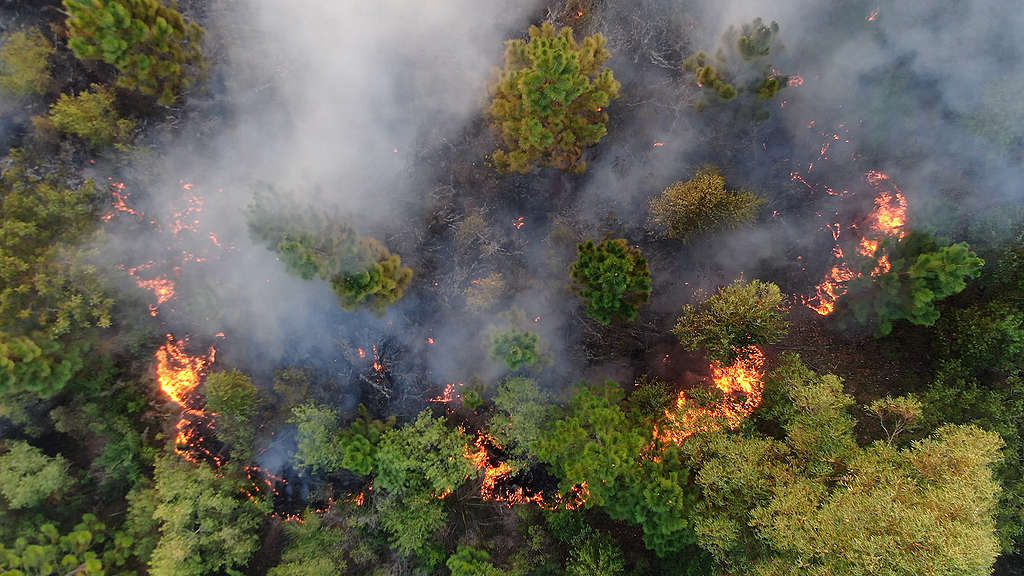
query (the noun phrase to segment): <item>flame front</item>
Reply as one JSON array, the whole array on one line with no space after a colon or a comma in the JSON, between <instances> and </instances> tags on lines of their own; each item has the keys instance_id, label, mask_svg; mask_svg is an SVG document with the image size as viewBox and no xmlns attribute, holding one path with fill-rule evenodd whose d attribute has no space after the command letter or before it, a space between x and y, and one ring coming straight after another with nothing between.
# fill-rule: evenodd
<instances>
[{"instance_id":1,"label":"flame front","mask_svg":"<svg viewBox=\"0 0 1024 576\"><path fill-rule=\"evenodd\" d=\"M861 237L857 247L857 252L861 257L877 259L876 265L870 273L873 277L891 271L891 262L887 254L878 252L883 239L888 237L903 238L907 221L907 201L899 187L892 183L888 175L879 171L869 171L865 176L866 180L876 191L873 208L866 220L866 233ZM848 282L857 276L846 261L841 247L837 244L832 251L838 262L826 275L825 279L816 287L814 296L804 299L804 304L824 316L831 314L835 309L836 300L846 292ZM840 234L839 222L829 226L834 239L838 242Z\"/></svg>"},{"instance_id":2,"label":"flame front","mask_svg":"<svg viewBox=\"0 0 1024 576\"><path fill-rule=\"evenodd\" d=\"M675 408L665 412L666 423L654 431L655 436L663 441L680 444L695 433L718 429L723 419L729 427L735 428L760 405L762 398L765 357L763 351L756 347L751 347L745 351L747 356L726 367L716 362L711 363L712 381L714 386L724 394L723 399L713 405L705 406L687 406L688 402L685 392L680 392L676 400Z\"/></svg>"},{"instance_id":3,"label":"flame front","mask_svg":"<svg viewBox=\"0 0 1024 576\"><path fill-rule=\"evenodd\" d=\"M216 349L212 346L206 356L191 356L185 350L188 339L175 341L173 334L167 334L167 342L156 352L157 366L157 377L160 388L168 397L171 401L184 406L186 397L199 385L201 377L207 372L215 360Z\"/></svg>"}]
</instances>

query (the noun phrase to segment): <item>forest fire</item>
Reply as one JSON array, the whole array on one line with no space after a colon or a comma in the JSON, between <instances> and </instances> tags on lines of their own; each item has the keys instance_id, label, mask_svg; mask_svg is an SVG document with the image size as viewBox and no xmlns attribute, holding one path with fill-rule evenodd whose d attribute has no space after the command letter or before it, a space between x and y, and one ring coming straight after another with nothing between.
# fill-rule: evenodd
<instances>
[{"instance_id":1,"label":"forest fire","mask_svg":"<svg viewBox=\"0 0 1024 576\"><path fill-rule=\"evenodd\" d=\"M882 239L888 237L902 238L907 220L907 201L899 187L892 183L888 175L879 171L868 171L865 176L866 180L876 191L872 212L866 218L866 233L861 237L857 246L857 255L866 258L877 259L876 266L869 272L873 276L883 274L891 270L891 263L887 254L878 254ZM831 268L823 281L816 286L814 296L804 299L804 304L825 317L835 311L836 300L846 292L847 283L858 275L850 267L845 258L842 248L837 244L833 249L833 253L838 263ZM838 242L840 233L839 222L829 226L834 239Z\"/></svg>"},{"instance_id":2,"label":"forest fire","mask_svg":"<svg viewBox=\"0 0 1024 576\"><path fill-rule=\"evenodd\" d=\"M535 503L546 509L554 509L563 508L571 510L577 509L585 503L589 492L585 484L575 486L566 494L555 493L552 497L543 490L530 490L526 487L514 484L515 480L520 471L502 458L501 447L493 436L479 432L473 446L468 446L463 456L472 463L477 470L483 473L480 488L480 496L482 500L503 503L509 507L526 503Z\"/></svg>"},{"instance_id":3,"label":"forest fire","mask_svg":"<svg viewBox=\"0 0 1024 576\"><path fill-rule=\"evenodd\" d=\"M723 394L723 398L712 405L698 406L690 406L685 392L680 392L676 400L676 408L666 411L666 424L654 430L655 436L663 441L680 444L695 433L719 429L723 420L730 428L735 428L759 406L762 398L765 357L763 351L756 347L750 347L746 352L747 356L728 366L712 363L711 368L713 385Z\"/></svg>"},{"instance_id":4,"label":"forest fire","mask_svg":"<svg viewBox=\"0 0 1024 576\"><path fill-rule=\"evenodd\" d=\"M189 339L175 340L173 335L168 333L166 344L156 351L157 366L156 370L158 382L161 389L173 402L184 406L187 397L199 384L201 378L209 369L215 360L216 349L211 346L207 355L203 356L193 356L184 351Z\"/></svg>"},{"instance_id":5,"label":"forest fire","mask_svg":"<svg viewBox=\"0 0 1024 576\"><path fill-rule=\"evenodd\" d=\"M429 402L444 403L450 403L461 397L456 392L457 387L463 387L464 383L448 383L441 394L428 400Z\"/></svg>"},{"instance_id":6,"label":"forest fire","mask_svg":"<svg viewBox=\"0 0 1024 576\"><path fill-rule=\"evenodd\" d=\"M122 212L141 217L141 213L132 208L127 205L127 199L129 195L125 190L126 186L124 182L113 181L112 179L110 180L111 194L113 198L112 205L113 211L107 213L102 216L102 221L110 221L117 212Z\"/></svg>"},{"instance_id":7,"label":"forest fire","mask_svg":"<svg viewBox=\"0 0 1024 576\"><path fill-rule=\"evenodd\" d=\"M513 226L518 230L522 228L525 224L525 217L521 216L520 216L513 221Z\"/></svg>"}]
</instances>

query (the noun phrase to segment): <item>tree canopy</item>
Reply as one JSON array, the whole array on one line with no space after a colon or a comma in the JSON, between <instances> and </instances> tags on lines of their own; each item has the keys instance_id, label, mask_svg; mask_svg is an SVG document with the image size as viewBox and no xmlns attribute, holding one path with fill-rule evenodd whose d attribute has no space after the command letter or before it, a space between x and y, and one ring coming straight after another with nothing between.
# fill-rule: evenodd
<instances>
[{"instance_id":1,"label":"tree canopy","mask_svg":"<svg viewBox=\"0 0 1024 576\"><path fill-rule=\"evenodd\" d=\"M597 243L589 241L577 245L578 258L570 268L574 291L582 297L586 304L588 314L602 324L609 324L614 320L632 321L636 318L639 307L648 301L651 291L651 277L646 260L639 249L631 247L625 239L610 239Z\"/></svg>"},{"instance_id":2,"label":"tree canopy","mask_svg":"<svg viewBox=\"0 0 1024 576\"><path fill-rule=\"evenodd\" d=\"M941 315L934 302L963 291L969 279L979 277L984 262L963 242L948 246L940 246L929 237L914 232L899 240L887 239L882 242L874 255L878 260L869 258L862 275L850 281L848 291L844 299L856 320L862 323L877 324L876 335L883 336L891 333L895 321L906 320L917 325L932 326ZM881 273L869 273L876 271L883 257L888 264L888 269Z\"/></svg>"},{"instance_id":3,"label":"tree canopy","mask_svg":"<svg viewBox=\"0 0 1024 576\"><path fill-rule=\"evenodd\" d=\"M584 148L598 143L607 132L608 115L605 110L618 95L620 87L611 70L602 65L611 56L605 48L606 40L600 33L586 37L581 45L575 41L572 28L557 29L549 21L540 26L530 26L528 40L515 39L506 42L505 65L492 89L494 95L490 110L492 125L505 147L494 152L493 159L499 168L526 173L541 165L582 173L586 168L586 162L581 159Z\"/></svg>"},{"instance_id":4,"label":"tree canopy","mask_svg":"<svg viewBox=\"0 0 1024 576\"><path fill-rule=\"evenodd\" d=\"M307 280L318 276L329 283L337 295L341 306L347 309L367 307L380 312L401 298L412 281L413 269L402 265L400 256L392 253L375 238L361 237L338 215L310 207L303 211L285 208L272 198L264 196L259 198L249 207L249 225L252 236L279 254L287 269Z\"/></svg>"},{"instance_id":5,"label":"tree canopy","mask_svg":"<svg viewBox=\"0 0 1024 576\"><path fill-rule=\"evenodd\" d=\"M746 281L738 280L729 285L722 287L698 306L686 305L673 330L684 347L690 350L703 349L709 359L727 365L734 363L739 356L751 346L775 343L786 335L790 324L786 319L785 300L777 285L756 280Z\"/></svg>"},{"instance_id":6,"label":"tree canopy","mask_svg":"<svg viewBox=\"0 0 1024 576\"><path fill-rule=\"evenodd\" d=\"M747 190L731 191L726 189L725 179L717 168L709 166L700 169L693 178L685 182L677 182L668 187L661 195L652 199L650 205L652 222L668 236L686 242L704 234L725 229L733 229L755 222L759 209L765 201Z\"/></svg>"},{"instance_id":7,"label":"tree canopy","mask_svg":"<svg viewBox=\"0 0 1024 576\"><path fill-rule=\"evenodd\" d=\"M117 68L119 86L158 98L159 104L170 105L186 90L194 86L204 73L206 67L201 48L203 29L198 24L186 20L179 11L157 0L63 0L70 35L69 46L76 56L82 59L100 60Z\"/></svg>"}]
</instances>

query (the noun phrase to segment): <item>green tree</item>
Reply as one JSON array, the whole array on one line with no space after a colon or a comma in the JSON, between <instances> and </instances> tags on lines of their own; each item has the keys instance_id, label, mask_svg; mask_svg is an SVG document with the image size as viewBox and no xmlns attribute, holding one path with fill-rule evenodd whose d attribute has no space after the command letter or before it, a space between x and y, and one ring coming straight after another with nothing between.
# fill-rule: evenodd
<instances>
[{"instance_id":1,"label":"green tree","mask_svg":"<svg viewBox=\"0 0 1024 576\"><path fill-rule=\"evenodd\" d=\"M23 441L15 441L9 445L8 451L0 457L0 491L7 500L10 508L17 509L33 507L51 497L59 497L72 484L68 473L69 463L60 455L53 457L46 456L37 448Z\"/></svg>"},{"instance_id":2,"label":"green tree","mask_svg":"<svg viewBox=\"0 0 1024 576\"><path fill-rule=\"evenodd\" d=\"M608 324L615 320L631 321L635 319L640 306L648 301L651 291L651 277L646 260L639 249L630 247L626 239L610 239L596 244L591 240L578 245L578 259L570 268L574 291L583 298L587 306L587 314L603 324Z\"/></svg>"},{"instance_id":3,"label":"green tree","mask_svg":"<svg viewBox=\"0 0 1024 576\"><path fill-rule=\"evenodd\" d=\"M554 417L554 407L549 397L541 391L535 380L519 377L511 377L501 383L493 400L495 410L489 424L489 430L512 457L512 462L519 467L525 466L543 438L544 431L550 418Z\"/></svg>"},{"instance_id":4,"label":"green tree","mask_svg":"<svg viewBox=\"0 0 1024 576\"><path fill-rule=\"evenodd\" d=\"M121 118L115 107L115 98L112 90L94 83L89 92L82 92L73 98L63 93L57 102L52 105L49 118L55 128L63 132L72 134L88 142L93 149L103 149L115 143L122 144L130 138L135 125L133 121Z\"/></svg>"},{"instance_id":5,"label":"green tree","mask_svg":"<svg viewBox=\"0 0 1024 576\"><path fill-rule=\"evenodd\" d=\"M280 199L261 195L249 208L249 225L252 236L276 252L289 271L307 280L318 276L329 283L338 296L340 305L348 310L366 306L379 312L400 299L411 282L413 273L411 269L402 265L400 256L392 253L380 242L372 238L361 238L343 219L329 211L311 208L303 211L285 207Z\"/></svg>"},{"instance_id":6,"label":"green tree","mask_svg":"<svg viewBox=\"0 0 1024 576\"><path fill-rule=\"evenodd\" d=\"M42 397L49 397L60 391L84 365L82 345L65 345L39 332L35 332L30 336L13 336L0 330L0 396L27 391Z\"/></svg>"},{"instance_id":7,"label":"green tree","mask_svg":"<svg viewBox=\"0 0 1024 576\"><path fill-rule=\"evenodd\" d=\"M345 573L348 566L341 530L331 526L324 525L323 518L308 509L300 521L285 522L284 530L287 541L279 564L269 570L268 576L334 576Z\"/></svg>"},{"instance_id":8,"label":"green tree","mask_svg":"<svg viewBox=\"0 0 1024 576\"><path fill-rule=\"evenodd\" d=\"M544 22L541 27L531 26L528 40L515 39L506 42L505 65L492 89L494 96L489 112L493 128L505 146L492 155L498 168L526 173L541 165L582 173L587 165L581 158L584 148L596 144L606 133L607 114L604 109L617 97L620 88L611 71L602 65L611 56L605 48L606 39L600 33L585 38L581 46L576 42L571 28L556 29L550 22Z\"/></svg>"},{"instance_id":9,"label":"green tree","mask_svg":"<svg viewBox=\"0 0 1024 576\"><path fill-rule=\"evenodd\" d=\"M887 439L858 447L853 434L853 418L847 413L854 400L842 393L842 381L831 375L819 376L802 367L795 355L782 359L786 366L779 385L784 409L775 410L784 431L781 439L718 430L695 435L684 445L698 471L696 480L702 494L695 521L699 544L716 558L724 571L755 574L832 574L837 576L863 574L916 575L990 574L998 547L993 518L999 487L992 477L991 467L999 462L1001 442L997 435L974 427L943 427L930 437L902 450ZM902 399L888 404L907 405Z\"/></svg>"},{"instance_id":10,"label":"green tree","mask_svg":"<svg viewBox=\"0 0 1024 576\"><path fill-rule=\"evenodd\" d=\"M272 508L264 497L249 497L246 489L252 490L240 473L227 469L215 470L204 464L195 466L175 455L167 455L157 459L155 467L155 489L159 501L153 512L154 518L160 521L160 538L150 561L150 573L154 576L199 576L243 568L259 546L261 520Z\"/></svg>"},{"instance_id":11,"label":"green tree","mask_svg":"<svg viewBox=\"0 0 1024 576\"><path fill-rule=\"evenodd\" d=\"M0 572L6 576L65 576L69 574L100 576L107 574L132 574L132 572L120 572L115 569L124 566L131 554L132 538L121 530L110 534L105 524L92 514L85 514L69 533L61 534L53 524L44 524L31 536L18 538L11 547L0 544Z\"/></svg>"},{"instance_id":12,"label":"green tree","mask_svg":"<svg viewBox=\"0 0 1024 576\"><path fill-rule=\"evenodd\" d=\"M460 545L455 553L447 559L446 564L452 576L502 576L505 572L494 566L490 561L490 554L486 551L468 546Z\"/></svg>"},{"instance_id":13,"label":"green tree","mask_svg":"<svg viewBox=\"0 0 1024 576\"><path fill-rule=\"evenodd\" d=\"M861 323L877 323L876 337L890 334L894 322L901 320L924 326L934 325L940 314L934 302L961 292L966 286L966 280L980 275L984 261L971 251L966 243L940 247L928 237L912 233L897 241L890 238L882 241L874 257L889 259L890 267L888 271L878 274L870 273L878 264L870 257L864 267L865 273L850 281L847 294L843 298L856 320Z\"/></svg>"},{"instance_id":14,"label":"green tree","mask_svg":"<svg viewBox=\"0 0 1024 576\"><path fill-rule=\"evenodd\" d=\"M341 469L344 455L338 446L341 426L338 413L331 408L310 403L297 406L293 409L290 422L298 426L296 435L298 446L294 457L299 466L310 467L313 471L330 473Z\"/></svg>"},{"instance_id":15,"label":"green tree","mask_svg":"<svg viewBox=\"0 0 1024 576\"><path fill-rule=\"evenodd\" d=\"M119 86L158 98L160 105L170 105L186 90L190 88L201 78L206 68L201 49L203 30L198 24L186 21L179 11L157 0L63 0L70 35L69 46L78 58L101 60L117 68Z\"/></svg>"},{"instance_id":16,"label":"green tree","mask_svg":"<svg viewBox=\"0 0 1024 576\"><path fill-rule=\"evenodd\" d=\"M652 199L650 205L652 222L670 237L687 242L700 235L724 229L733 229L752 223L756 220L758 211L765 201L748 190L731 191L726 189L725 180L718 168L711 166L700 168L693 178L685 182L677 182L668 187L661 195Z\"/></svg>"},{"instance_id":17,"label":"green tree","mask_svg":"<svg viewBox=\"0 0 1024 576\"><path fill-rule=\"evenodd\" d=\"M255 425L254 420L259 407L259 395L257 387L247 375L237 370L212 373L208 376L204 385L204 390L206 397L206 410L213 413L215 417L215 428L218 438L230 446L232 456L240 462L247 462L252 454L252 446L255 436Z\"/></svg>"},{"instance_id":18,"label":"green tree","mask_svg":"<svg viewBox=\"0 0 1024 576\"><path fill-rule=\"evenodd\" d=\"M698 306L686 305L673 330L685 349L691 350L704 349L709 359L727 365L734 363L750 346L772 344L785 337L789 328L784 298L778 286L754 279L749 281L738 280L727 286L722 287Z\"/></svg>"},{"instance_id":19,"label":"green tree","mask_svg":"<svg viewBox=\"0 0 1024 576\"><path fill-rule=\"evenodd\" d=\"M692 511L697 497L690 487L689 471L682 460L677 446L657 444L657 458L647 452L655 441L649 419L633 419L623 406L622 388L610 381L601 386L584 387L575 394L563 416L552 420L545 428L536 452L540 459L551 464L553 470L561 479L560 487L565 491L584 484L589 494L585 506L600 506L613 518L637 523L643 528L645 545L659 554L681 550L694 542Z\"/></svg>"},{"instance_id":20,"label":"green tree","mask_svg":"<svg viewBox=\"0 0 1024 576\"><path fill-rule=\"evenodd\" d=\"M90 328L110 326L113 301L106 293L97 269L86 261L87 251L79 246L86 243L95 225L97 189L89 179L77 187L68 187L68 175L61 170L43 170L33 165L23 152L15 150L10 153L10 163L0 179L0 395L29 390L41 396L50 396L62 389L83 365L83 356L89 345Z\"/></svg>"},{"instance_id":21,"label":"green tree","mask_svg":"<svg viewBox=\"0 0 1024 576\"><path fill-rule=\"evenodd\" d=\"M463 457L469 444L464 432L447 428L442 420L431 417L429 411L423 410L414 422L387 431L382 435L377 454L378 467L375 484L378 488L397 495L425 495L451 492L465 481L474 471L473 464Z\"/></svg>"},{"instance_id":22,"label":"green tree","mask_svg":"<svg viewBox=\"0 0 1024 576\"><path fill-rule=\"evenodd\" d=\"M732 25L722 37L721 46L711 58L706 51L699 51L684 61L684 69L694 74L697 83L706 93L713 94L722 101L730 101L746 91L763 100L771 99L790 82L788 77L778 75L772 65L765 59L773 52L777 52L781 46L777 38L780 28L777 22L764 23L760 17L743 25L738 29ZM740 80L746 81L745 85L737 87L736 83Z\"/></svg>"},{"instance_id":23,"label":"green tree","mask_svg":"<svg viewBox=\"0 0 1024 576\"><path fill-rule=\"evenodd\" d=\"M50 60L55 51L53 44L37 29L13 31L4 37L0 49L0 90L18 98L44 94L51 87Z\"/></svg>"},{"instance_id":24,"label":"green tree","mask_svg":"<svg viewBox=\"0 0 1024 576\"><path fill-rule=\"evenodd\" d=\"M625 573L625 563L621 551L610 536L604 533L587 537L570 551L570 556L566 566L566 576L619 576Z\"/></svg>"},{"instance_id":25,"label":"green tree","mask_svg":"<svg viewBox=\"0 0 1024 576\"><path fill-rule=\"evenodd\" d=\"M514 371L526 366L531 366L540 362L541 357L538 351L539 337L533 332L522 330L513 329L494 334L491 339L491 357L497 360L502 360L510 370Z\"/></svg>"},{"instance_id":26,"label":"green tree","mask_svg":"<svg viewBox=\"0 0 1024 576\"><path fill-rule=\"evenodd\" d=\"M341 428L338 413L331 408L310 403L294 407L291 422L297 425L298 449L295 455L297 463L322 473L331 473L345 468L362 475L369 475L375 466L377 448L382 434L394 425L394 416L386 422L371 418L365 406L360 404L358 416L349 428Z\"/></svg>"},{"instance_id":27,"label":"green tree","mask_svg":"<svg viewBox=\"0 0 1024 576\"><path fill-rule=\"evenodd\" d=\"M377 451L377 474L374 482L379 491L375 499L379 520L389 534L392 544L403 554L417 553L423 555L429 550L428 542L431 536L447 520L443 499L474 473L474 465L464 456L468 447L468 439L464 432L447 428L442 420L433 418L425 409L414 422L383 432Z\"/></svg>"}]
</instances>

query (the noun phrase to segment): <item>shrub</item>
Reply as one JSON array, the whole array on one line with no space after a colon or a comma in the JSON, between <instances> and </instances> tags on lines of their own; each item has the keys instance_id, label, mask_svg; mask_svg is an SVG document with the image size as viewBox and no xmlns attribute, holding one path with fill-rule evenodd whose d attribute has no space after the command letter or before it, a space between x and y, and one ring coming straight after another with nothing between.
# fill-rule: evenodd
<instances>
[{"instance_id":1,"label":"shrub","mask_svg":"<svg viewBox=\"0 0 1024 576\"><path fill-rule=\"evenodd\" d=\"M670 237L688 242L698 235L723 229L729 229L752 223L756 219L758 210L765 201L747 190L730 191L725 188L725 179L717 168L710 166L700 169L690 181L673 183L661 195L650 201L651 220Z\"/></svg>"},{"instance_id":2,"label":"shrub","mask_svg":"<svg viewBox=\"0 0 1024 576\"><path fill-rule=\"evenodd\" d=\"M0 49L0 90L16 97L26 97L45 93L51 85L50 65L49 61L55 50L53 44L37 29L15 31L6 36Z\"/></svg>"},{"instance_id":3,"label":"shrub","mask_svg":"<svg viewBox=\"0 0 1024 576\"><path fill-rule=\"evenodd\" d=\"M72 134L88 142L94 149L102 149L114 143L125 143L130 137L135 125L133 121L121 118L115 108L113 91L100 85L93 84L90 92L83 92L73 97L63 93L57 102L52 105L50 112L50 120L55 128L63 132Z\"/></svg>"}]
</instances>

